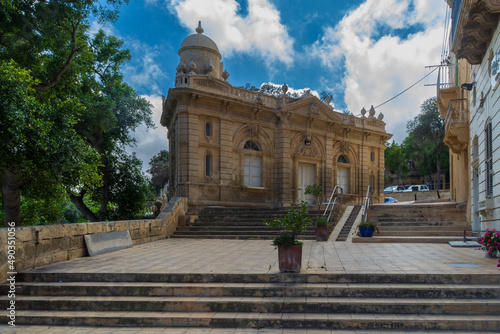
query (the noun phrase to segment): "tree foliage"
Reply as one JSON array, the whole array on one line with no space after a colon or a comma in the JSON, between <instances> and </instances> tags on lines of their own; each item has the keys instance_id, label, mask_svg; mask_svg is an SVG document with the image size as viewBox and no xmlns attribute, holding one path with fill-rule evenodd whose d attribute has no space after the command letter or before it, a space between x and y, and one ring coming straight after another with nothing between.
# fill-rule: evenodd
<instances>
[{"instance_id":1,"label":"tree foliage","mask_svg":"<svg viewBox=\"0 0 500 334\"><path fill-rule=\"evenodd\" d=\"M169 152L165 150L161 150L158 154L152 157L149 163L149 167L148 172L152 175L151 182L154 189L155 189L156 195L159 195L164 186L169 180Z\"/></svg>"},{"instance_id":2,"label":"tree foliage","mask_svg":"<svg viewBox=\"0 0 500 334\"><path fill-rule=\"evenodd\" d=\"M409 169L408 170L407 160L402 147L393 141L390 145L387 141L386 144L386 149L384 154L385 158L385 166L386 170L385 177L385 184L394 184L398 179L401 183L408 175Z\"/></svg>"},{"instance_id":3,"label":"tree foliage","mask_svg":"<svg viewBox=\"0 0 500 334\"><path fill-rule=\"evenodd\" d=\"M123 50L121 41L100 31L91 39L89 35L89 19L94 16L103 22L116 20L118 13L118 7L129 0L54 0L46 1L24 0L1 0L0 5L0 106L0 178L2 182L2 201L6 221L21 222L21 192L25 201L40 202L41 197L47 199L59 197L62 186L72 198L82 199L78 204L84 204L83 196L100 197L101 208L97 214L85 210L85 205L78 207L88 218L109 218L108 209L110 201L114 201L119 216L131 214L133 199L138 200L132 192L119 194L115 189L131 191L131 186L120 186L121 179L133 180L139 184L138 189L144 189L147 184L144 177L139 177L140 169L137 158L124 154L124 147L135 143L129 133L141 123L152 126L149 103L138 97L135 91L124 82L119 68L131 57L127 50Z\"/></svg>"},{"instance_id":4,"label":"tree foliage","mask_svg":"<svg viewBox=\"0 0 500 334\"><path fill-rule=\"evenodd\" d=\"M440 180L443 168L447 167L449 156L448 148L444 143L445 130L444 127L444 120L440 115L436 103L436 97L425 100L421 107L421 112L412 120L407 123L407 128L408 136L404 143L406 147L405 151L408 156L415 164L416 169L423 175L428 175L430 181L432 173L437 173L437 179ZM439 189L442 186L438 184Z\"/></svg>"}]
</instances>

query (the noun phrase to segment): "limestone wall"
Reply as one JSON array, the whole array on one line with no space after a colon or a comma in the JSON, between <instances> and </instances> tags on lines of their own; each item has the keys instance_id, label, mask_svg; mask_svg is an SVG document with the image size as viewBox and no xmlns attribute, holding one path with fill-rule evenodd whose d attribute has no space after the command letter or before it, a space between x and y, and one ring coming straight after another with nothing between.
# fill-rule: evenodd
<instances>
[{"instance_id":1,"label":"limestone wall","mask_svg":"<svg viewBox=\"0 0 500 334\"><path fill-rule=\"evenodd\" d=\"M421 201L438 200L438 199L445 200L450 200L450 191L448 190L445 191L440 189L438 197L437 191L422 191L410 192L390 193L386 193L384 197L392 197L396 199L401 202L410 201L415 201L415 195L417 201Z\"/></svg>"},{"instance_id":2,"label":"limestone wall","mask_svg":"<svg viewBox=\"0 0 500 334\"><path fill-rule=\"evenodd\" d=\"M187 211L187 198L178 198L171 199L156 219L146 220L134 220L110 222L103 222L17 227L12 232L7 228L0 228L0 283L5 282L9 271L8 260L8 244L9 236L15 235L15 263L16 271L19 272L37 267L81 257L88 256L87 250L83 235L116 231L129 230L134 245L167 238L173 234L178 224L179 216L183 216Z\"/></svg>"}]
</instances>

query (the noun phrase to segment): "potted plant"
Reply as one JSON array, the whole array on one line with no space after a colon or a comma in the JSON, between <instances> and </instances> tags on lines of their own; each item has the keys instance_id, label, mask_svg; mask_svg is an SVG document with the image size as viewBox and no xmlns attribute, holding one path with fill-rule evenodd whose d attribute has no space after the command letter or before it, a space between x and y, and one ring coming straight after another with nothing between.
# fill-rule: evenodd
<instances>
[{"instance_id":1,"label":"potted plant","mask_svg":"<svg viewBox=\"0 0 500 334\"><path fill-rule=\"evenodd\" d=\"M316 241L326 241L328 238L328 222L326 218L322 217L319 217L315 222Z\"/></svg>"},{"instance_id":2,"label":"potted plant","mask_svg":"<svg viewBox=\"0 0 500 334\"><path fill-rule=\"evenodd\" d=\"M487 257L496 257L498 250L500 247L500 231L496 231L494 228L492 229L487 228L483 237L482 236L479 242L481 245L481 249L485 251Z\"/></svg>"},{"instance_id":3,"label":"potted plant","mask_svg":"<svg viewBox=\"0 0 500 334\"><path fill-rule=\"evenodd\" d=\"M358 224L358 228L360 236L363 237L372 237L374 231L379 232L377 227L375 223L371 222L362 222Z\"/></svg>"},{"instance_id":4,"label":"potted plant","mask_svg":"<svg viewBox=\"0 0 500 334\"><path fill-rule=\"evenodd\" d=\"M311 220L308 216L308 203L302 200L300 209L289 209L286 215L282 218L277 217L273 220L264 222L267 226L280 229L279 233L273 240L273 245L278 248L279 268L281 272L299 272L301 267L302 251L302 243L295 238L305 231L311 222Z\"/></svg>"},{"instance_id":5,"label":"potted plant","mask_svg":"<svg viewBox=\"0 0 500 334\"><path fill-rule=\"evenodd\" d=\"M322 197L322 187L316 184L312 184L314 185L310 185L306 186L304 194L310 194L314 197L315 201L318 206L318 210L320 210L321 201Z\"/></svg>"}]
</instances>

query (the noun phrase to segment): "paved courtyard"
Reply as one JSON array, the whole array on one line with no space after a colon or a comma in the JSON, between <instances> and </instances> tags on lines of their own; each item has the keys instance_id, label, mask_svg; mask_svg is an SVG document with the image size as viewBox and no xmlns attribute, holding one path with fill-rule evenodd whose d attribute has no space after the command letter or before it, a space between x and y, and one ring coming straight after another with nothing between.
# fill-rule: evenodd
<instances>
[{"instance_id":1,"label":"paved courtyard","mask_svg":"<svg viewBox=\"0 0 500 334\"><path fill-rule=\"evenodd\" d=\"M167 239L135 246L131 248L92 257L86 257L35 269L34 272L131 273L278 273L277 252L268 240L176 239ZM487 273L498 275L500 283L500 268L496 267L498 260L485 257L483 252L475 248L453 248L447 244L400 244L396 243L376 244L355 244L347 242L326 242L304 241L302 273L339 273L394 274L462 274ZM275 330L236 329L232 330L188 328L146 328L55 327L45 326L16 327L0 326L0 333L41 333L45 334L62 333L94 334L111 333L189 333L193 334L200 333L261 333L279 334L294 333L335 333L330 330ZM338 333L384 333L384 331L334 331Z\"/></svg>"},{"instance_id":2,"label":"paved courtyard","mask_svg":"<svg viewBox=\"0 0 500 334\"><path fill-rule=\"evenodd\" d=\"M100 272L115 273L222 273L278 273L277 252L269 240L182 239L167 239L159 241L138 245L131 248L92 257L86 257L38 268L32 271L39 272L77 272L96 273ZM418 243L412 244L396 243L358 244L347 242L326 242L304 241L302 272L307 273L410 273L443 273L447 274L458 273L491 273L500 275L500 269L496 267L497 260L484 257L483 251L473 248L455 248L445 244L432 244Z\"/></svg>"}]
</instances>

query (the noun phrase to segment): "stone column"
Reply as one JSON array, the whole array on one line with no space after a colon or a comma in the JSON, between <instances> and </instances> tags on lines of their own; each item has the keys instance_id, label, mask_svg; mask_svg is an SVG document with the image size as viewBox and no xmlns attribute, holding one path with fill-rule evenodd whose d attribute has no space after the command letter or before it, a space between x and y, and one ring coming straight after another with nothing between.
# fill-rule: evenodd
<instances>
[{"instance_id":1,"label":"stone column","mask_svg":"<svg viewBox=\"0 0 500 334\"><path fill-rule=\"evenodd\" d=\"M334 188L335 184L332 180L333 174L333 137L330 135L325 135L325 156L324 169L325 167L324 176L324 194L325 196L324 201L328 201Z\"/></svg>"}]
</instances>

